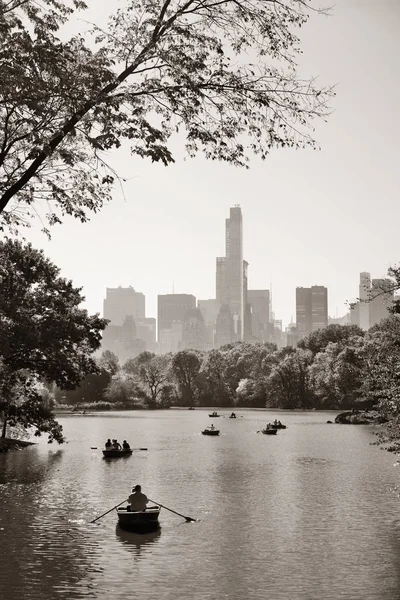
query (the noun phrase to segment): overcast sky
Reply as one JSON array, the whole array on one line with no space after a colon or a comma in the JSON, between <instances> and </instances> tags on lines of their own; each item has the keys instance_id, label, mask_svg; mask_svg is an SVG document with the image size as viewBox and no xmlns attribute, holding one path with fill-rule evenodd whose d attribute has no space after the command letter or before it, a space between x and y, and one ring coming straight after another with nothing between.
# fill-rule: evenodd
<instances>
[{"instance_id":1,"label":"overcast sky","mask_svg":"<svg viewBox=\"0 0 400 600\"><path fill-rule=\"evenodd\" d=\"M323 285L328 287L329 314L342 316L347 310L345 302L357 296L359 271L370 271L373 278L385 275L388 266L400 262L399 225L399 151L400 126L399 113L400 5L398 0L337 0L330 17L314 16L302 32L303 47L302 70L310 76L318 76L321 85L337 84L337 95L332 104L334 111L327 124L319 124L316 135L323 150L274 150L266 161L252 159L250 171L206 161L201 157L185 161L182 152L176 156L176 165L166 167L130 157L129 152L119 151L113 159L121 175L131 178L125 185L125 200L117 190L114 200L86 225L70 220L52 230L50 242L34 228L25 236L48 255L76 285L83 286L89 312L101 312L106 287L132 286L146 295L147 316L156 316L157 294L190 293L201 299L215 297L215 257L224 255L225 218L229 216L229 207L239 203L242 207L244 231L244 257L249 263L249 289L272 287L274 316L287 324L295 314L295 286ZM96 11L107 2L97 0Z\"/></svg>"}]
</instances>

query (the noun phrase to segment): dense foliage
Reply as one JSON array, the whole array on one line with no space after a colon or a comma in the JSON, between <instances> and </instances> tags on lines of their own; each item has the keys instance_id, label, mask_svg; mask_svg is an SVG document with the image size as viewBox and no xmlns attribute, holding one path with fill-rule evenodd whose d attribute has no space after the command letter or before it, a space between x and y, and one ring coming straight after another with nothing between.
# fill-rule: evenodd
<instances>
[{"instance_id":1,"label":"dense foliage","mask_svg":"<svg viewBox=\"0 0 400 600\"><path fill-rule=\"evenodd\" d=\"M397 342L400 346L400 317L392 316L366 334L359 327L334 325L313 333L300 342L298 348L287 347L279 350L272 344L235 343L207 352L188 350L159 357L147 351L128 361L114 373L99 398L108 402L110 407L141 408L157 408L169 406L261 407L295 409L345 409L370 407L384 401L388 403L397 389L397 380L390 375L398 355L392 354ZM99 360L100 365L107 361L117 366L117 359L107 352ZM81 387L81 404L87 399L86 388ZM66 392L66 402L76 403L76 398ZM100 381L100 375L90 376ZM72 394L79 395L79 389Z\"/></svg>"},{"instance_id":2,"label":"dense foliage","mask_svg":"<svg viewBox=\"0 0 400 600\"><path fill-rule=\"evenodd\" d=\"M188 156L201 152L209 159L225 161L235 165L246 165L250 153L265 158L271 148L316 146L309 132L313 118L326 118L331 90L318 87L315 81L303 79L297 72L296 58L300 42L294 31L305 24L311 11L320 12L306 0L163 0L129 0L118 10L110 4L111 15L107 26L94 29L92 36L79 34L67 39L64 27L76 11L84 11L87 5L81 0L0 0L0 228L9 225L17 227L42 204L48 207L48 220L51 225L68 213L84 221L109 198L116 173L107 163L109 151L127 141L134 155L168 164L174 161L170 141L175 132L182 131Z\"/></svg>"},{"instance_id":3,"label":"dense foliage","mask_svg":"<svg viewBox=\"0 0 400 600\"><path fill-rule=\"evenodd\" d=\"M50 440L63 441L61 429L53 418L52 402L46 382L53 382L63 389L74 389L85 376L99 370L91 354L100 346L101 333L107 323L96 315L91 316L79 306L83 300L80 288L74 288L72 282L60 277L59 269L29 244L25 245L18 241L7 240L0 242L0 417L2 424L2 438L5 438L7 425L22 424L25 428L34 427L37 435L47 432Z\"/></svg>"}]
</instances>

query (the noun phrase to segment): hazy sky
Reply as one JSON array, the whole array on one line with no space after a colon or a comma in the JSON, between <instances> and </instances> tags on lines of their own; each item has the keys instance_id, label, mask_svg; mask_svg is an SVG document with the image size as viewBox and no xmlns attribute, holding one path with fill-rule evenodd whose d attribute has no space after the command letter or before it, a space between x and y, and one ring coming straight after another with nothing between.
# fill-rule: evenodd
<instances>
[{"instance_id":1,"label":"hazy sky","mask_svg":"<svg viewBox=\"0 0 400 600\"><path fill-rule=\"evenodd\" d=\"M399 105L400 7L398 0L337 0L330 17L313 17L302 33L303 47L302 70L310 76L318 76L322 85L337 84L337 95L332 104L334 111L327 124L318 125L316 136L323 150L275 150L265 162L253 159L249 171L202 159L184 160L182 151L176 155L176 165L166 167L130 157L128 152L118 152L113 159L121 175L131 178L125 185L125 199L116 191L114 200L86 225L70 220L52 230L50 242L34 228L25 236L49 256L76 285L83 286L88 310L101 313L106 287L132 286L146 295L146 316L156 316L157 293L192 293L199 299L215 297L215 257L224 255L225 218L229 216L229 207L239 203L242 207L244 230L244 257L249 263L249 289L273 287L273 308L276 318L287 324L295 314L295 286L324 285L328 287L330 316L343 315L347 310L345 301L357 297L359 271L370 271L373 278L384 275L389 265L400 262L399 225L399 165L398 142L400 135ZM96 12L107 2L96 0Z\"/></svg>"}]
</instances>

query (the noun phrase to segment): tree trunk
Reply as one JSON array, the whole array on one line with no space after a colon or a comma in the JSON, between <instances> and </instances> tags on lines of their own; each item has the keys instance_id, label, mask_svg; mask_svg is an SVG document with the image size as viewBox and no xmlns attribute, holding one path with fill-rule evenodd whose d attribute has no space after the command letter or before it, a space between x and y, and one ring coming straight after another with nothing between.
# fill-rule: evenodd
<instances>
[{"instance_id":1,"label":"tree trunk","mask_svg":"<svg viewBox=\"0 0 400 600\"><path fill-rule=\"evenodd\" d=\"M6 413L3 413L3 420L4 418L2 429L2 433L0 439L0 446L5 441L7 426L7 417Z\"/></svg>"}]
</instances>

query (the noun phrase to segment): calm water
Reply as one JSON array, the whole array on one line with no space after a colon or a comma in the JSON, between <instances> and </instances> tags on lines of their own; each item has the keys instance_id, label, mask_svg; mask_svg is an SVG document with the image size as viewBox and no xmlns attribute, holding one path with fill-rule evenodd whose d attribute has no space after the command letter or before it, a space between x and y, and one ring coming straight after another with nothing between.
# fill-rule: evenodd
<instances>
[{"instance_id":1,"label":"calm water","mask_svg":"<svg viewBox=\"0 0 400 600\"><path fill-rule=\"evenodd\" d=\"M400 499L390 490L398 481L400 471L394 468L395 457L368 443L374 440L371 427L328 425L336 413L271 413L256 411L237 411L241 418L228 420L229 412L222 411L223 418L210 419L206 411L169 410L153 412L145 411L60 418L70 443L64 446L47 445L44 440L33 448L0 456L0 597L6 600L102 599L208 599L329 600L397 600L400 596ZM93 525L88 522L124 499L138 482L149 497L199 521L192 524L162 509L160 532L141 536L119 531L114 511ZM132 446L149 448L114 462L102 460L101 447L107 437L129 440ZM274 437L256 433L267 420L278 417L289 426ZM221 428L220 438L201 436L201 429L212 422Z\"/></svg>"}]
</instances>

